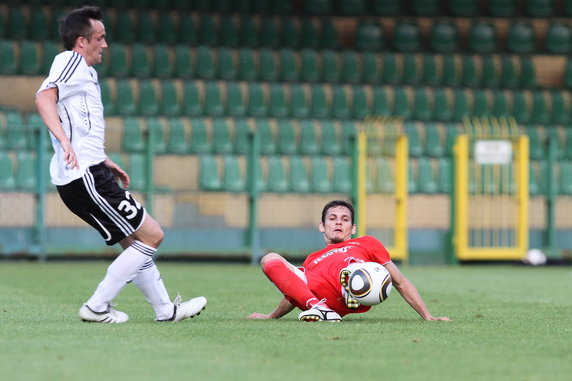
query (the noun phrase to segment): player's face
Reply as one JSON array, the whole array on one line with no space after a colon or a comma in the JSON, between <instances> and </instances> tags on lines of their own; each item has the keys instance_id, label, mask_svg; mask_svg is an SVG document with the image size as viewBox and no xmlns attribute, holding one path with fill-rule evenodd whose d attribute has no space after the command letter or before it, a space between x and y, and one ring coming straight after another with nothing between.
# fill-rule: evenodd
<instances>
[{"instance_id":1,"label":"player's face","mask_svg":"<svg viewBox=\"0 0 572 381\"><path fill-rule=\"evenodd\" d=\"M327 244L336 244L347 240L351 238L351 235L355 233L356 228L352 221L351 211L346 206L335 206L328 209L324 222L320 224L319 229L323 234Z\"/></svg>"},{"instance_id":2,"label":"player's face","mask_svg":"<svg viewBox=\"0 0 572 381\"><path fill-rule=\"evenodd\" d=\"M98 20L91 20L92 28L93 32L89 42L86 38L84 42L85 46L83 55L89 67L101 63L103 50L103 49L108 47L105 38L105 28L102 22Z\"/></svg>"}]
</instances>

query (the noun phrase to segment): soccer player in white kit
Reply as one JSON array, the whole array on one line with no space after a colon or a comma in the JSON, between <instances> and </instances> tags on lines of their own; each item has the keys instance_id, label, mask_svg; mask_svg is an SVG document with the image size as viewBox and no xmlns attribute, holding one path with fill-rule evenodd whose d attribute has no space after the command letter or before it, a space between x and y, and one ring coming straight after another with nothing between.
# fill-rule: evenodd
<instances>
[{"instance_id":1,"label":"soccer player in white kit","mask_svg":"<svg viewBox=\"0 0 572 381\"><path fill-rule=\"evenodd\" d=\"M60 30L65 50L55 57L48 76L36 94L36 107L49 130L55 153L50 164L50 175L63 201L70 210L96 229L110 246L119 243L124 251L109 265L105 276L93 294L79 310L81 320L93 322L120 323L128 321L128 315L113 308L111 303L127 283L132 282L142 291L154 311L158 321L178 321L198 315L206 306L207 298L199 297L181 303L180 296L172 302L152 258L165 235L156 220L150 216L128 191L119 186L119 180L126 189L129 184L129 175L106 155L104 149L105 121L97 73L92 66L101 62L103 49L107 47L102 11L98 7L86 6L72 11L61 21Z\"/></svg>"}]
</instances>

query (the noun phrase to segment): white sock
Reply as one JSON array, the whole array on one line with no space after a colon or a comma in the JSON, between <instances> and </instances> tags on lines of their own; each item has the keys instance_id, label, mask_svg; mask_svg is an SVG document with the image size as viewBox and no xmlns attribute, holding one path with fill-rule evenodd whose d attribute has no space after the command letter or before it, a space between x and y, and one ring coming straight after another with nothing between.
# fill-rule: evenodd
<instances>
[{"instance_id":1,"label":"white sock","mask_svg":"<svg viewBox=\"0 0 572 381\"><path fill-rule=\"evenodd\" d=\"M92 311L101 312L107 310L110 303L119 293L126 284L134 279L138 271L147 260L155 253L156 249L137 241L126 249L108 266L106 275L100 283L92 296L86 303Z\"/></svg>"},{"instance_id":2,"label":"white sock","mask_svg":"<svg viewBox=\"0 0 572 381\"><path fill-rule=\"evenodd\" d=\"M174 312L174 308L163 282L159 271L153 260L149 259L140 269L133 281L134 284L140 289L155 312L157 320L166 320L171 318Z\"/></svg>"}]
</instances>

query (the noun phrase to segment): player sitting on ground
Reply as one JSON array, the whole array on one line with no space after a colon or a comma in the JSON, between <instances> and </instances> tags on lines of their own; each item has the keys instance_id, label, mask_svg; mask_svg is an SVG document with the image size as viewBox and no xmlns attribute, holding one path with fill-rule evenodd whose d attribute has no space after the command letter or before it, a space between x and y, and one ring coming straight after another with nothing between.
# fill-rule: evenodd
<instances>
[{"instance_id":1,"label":"player sitting on ground","mask_svg":"<svg viewBox=\"0 0 572 381\"><path fill-rule=\"evenodd\" d=\"M414 310L425 320L436 320L449 321L449 317L435 317L430 313L413 283L408 280L391 260L389 254L383 245L375 238L368 236L352 239L356 229L354 222L354 207L346 201L335 200L326 204L323 209L319 230L323 233L327 247L309 255L301 268L297 268L277 253L270 253L264 256L261 261L262 270L285 296L271 314L254 313L248 318L257 319L277 319L289 313L296 307L300 308L299 320L308 322L317 321L341 321L342 317L349 313L361 313L367 311L372 307L361 305L356 308L347 306L343 288L340 283L340 271L352 262L376 262L382 264L390 273L394 287Z\"/></svg>"}]
</instances>

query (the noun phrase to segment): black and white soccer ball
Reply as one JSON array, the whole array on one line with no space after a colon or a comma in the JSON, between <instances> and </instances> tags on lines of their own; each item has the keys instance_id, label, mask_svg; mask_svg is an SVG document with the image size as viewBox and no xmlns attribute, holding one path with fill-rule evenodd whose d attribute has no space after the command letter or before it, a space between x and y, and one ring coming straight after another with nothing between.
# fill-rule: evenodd
<instances>
[{"instance_id":1,"label":"black and white soccer ball","mask_svg":"<svg viewBox=\"0 0 572 381\"><path fill-rule=\"evenodd\" d=\"M362 305L371 306L379 304L386 300L393 288L391 276L388 271L383 265L373 262L356 263L358 262L349 265L340 271L340 282L351 298L346 298L346 302L350 308L354 308L358 306L351 306L352 300Z\"/></svg>"}]
</instances>

